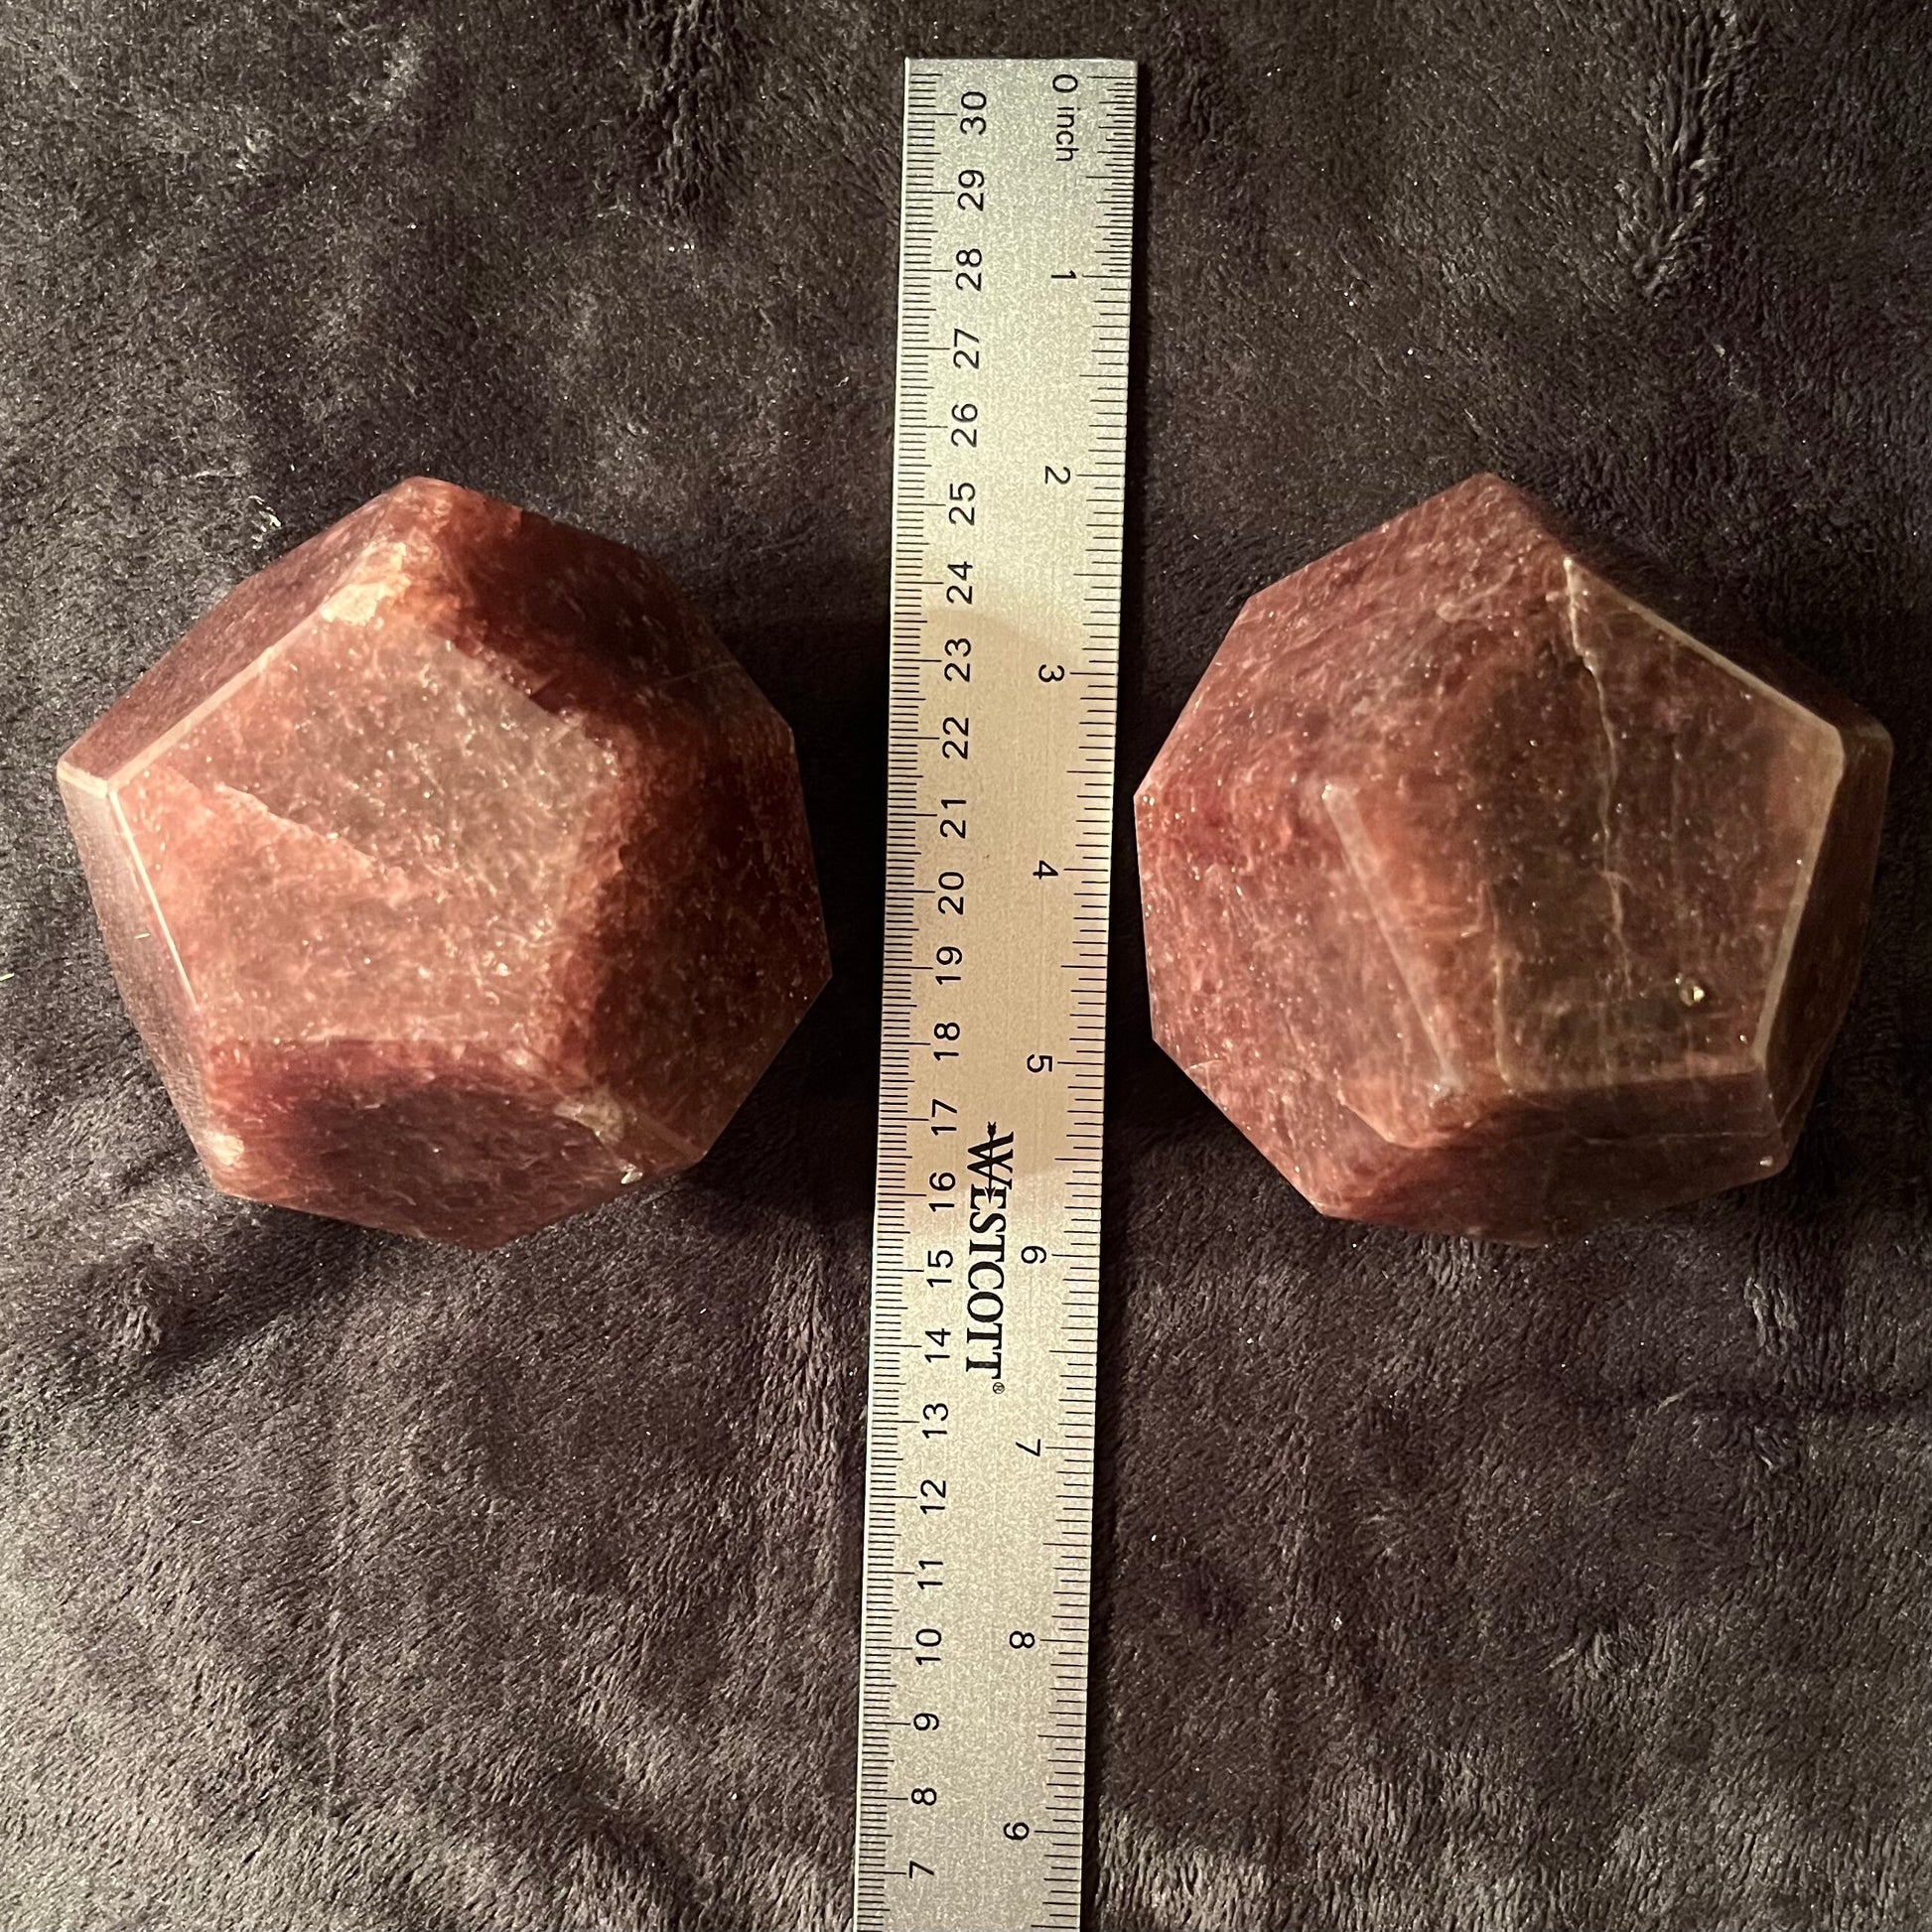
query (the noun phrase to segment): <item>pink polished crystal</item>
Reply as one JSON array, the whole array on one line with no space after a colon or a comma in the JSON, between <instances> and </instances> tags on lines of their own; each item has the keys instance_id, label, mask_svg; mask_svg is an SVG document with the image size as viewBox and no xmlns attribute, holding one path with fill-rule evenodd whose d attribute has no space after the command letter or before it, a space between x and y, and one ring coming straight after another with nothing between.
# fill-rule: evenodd
<instances>
[{"instance_id":1,"label":"pink polished crystal","mask_svg":"<svg viewBox=\"0 0 1932 1932\"><path fill-rule=\"evenodd\" d=\"M1765 1176L1787 1161L1856 978L1883 806L1890 743L1874 721L1767 646L1701 643L1623 587L1529 498L1493 477L1476 476L1263 591L1245 605L1135 800L1154 1026L1160 1043L1317 1208L1347 1218L1534 1243Z\"/></svg>"},{"instance_id":2,"label":"pink polished crystal","mask_svg":"<svg viewBox=\"0 0 1932 1932\"><path fill-rule=\"evenodd\" d=\"M829 965L790 731L661 571L622 546L446 483L406 481L235 588L127 692L62 759L59 778L118 984L209 1173L226 1192L478 1248L499 1243L700 1159L824 983Z\"/></svg>"}]
</instances>

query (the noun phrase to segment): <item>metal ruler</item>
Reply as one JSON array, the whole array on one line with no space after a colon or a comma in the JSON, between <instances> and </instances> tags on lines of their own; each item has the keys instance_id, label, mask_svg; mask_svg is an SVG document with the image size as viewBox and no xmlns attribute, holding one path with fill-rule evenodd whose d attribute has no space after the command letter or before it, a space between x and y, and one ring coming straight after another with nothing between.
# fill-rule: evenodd
<instances>
[{"instance_id":1,"label":"metal ruler","mask_svg":"<svg viewBox=\"0 0 1932 1932\"><path fill-rule=\"evenodd\" d=\"M1096 1362L1106 956L1137 88L1131 62L910 61L905 85L893 581L887 918L871 1357L855 1899L858 1932L1013 1932L1079 1925Z\"/></svg>"}]
</instances>

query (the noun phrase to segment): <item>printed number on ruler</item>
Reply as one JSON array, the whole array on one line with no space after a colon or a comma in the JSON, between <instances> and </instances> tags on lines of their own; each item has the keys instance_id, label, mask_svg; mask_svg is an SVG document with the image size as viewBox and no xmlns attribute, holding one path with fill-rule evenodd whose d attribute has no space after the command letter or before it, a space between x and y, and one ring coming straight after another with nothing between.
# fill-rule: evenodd
<instances>
[{"instance_id":1,"label":"printed number on ruler","mask_svg":"<svg viewBox=\"0 0 1932 1932\"><path fill-rule=\"evenodd\" d=\"M856 1902L860 1932L1077 1926L1082 1835L1107 911L1126 402L1135 81L1125 62L937 62L907 66L896 465L887 924L869 1424Z\"/></svg>"}]
</instances>

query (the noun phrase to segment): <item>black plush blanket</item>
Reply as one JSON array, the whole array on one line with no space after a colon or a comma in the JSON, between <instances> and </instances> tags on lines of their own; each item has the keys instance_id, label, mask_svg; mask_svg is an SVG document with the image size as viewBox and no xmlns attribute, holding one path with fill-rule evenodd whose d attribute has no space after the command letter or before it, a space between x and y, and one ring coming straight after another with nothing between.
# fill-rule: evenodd
<instances>
[{"instance_id":1,"label":"black plush blanket","mask_svg":"<svg viewBox=\"0 0 1932 1932\"><path fill-rule=\"evenodd\" d=\"M1354 0L1353 4L898 6L719 0L0 0L0 699L5 715L0 985L0 1924L18 1931L406 1932L838 1928L847 1908L878 958L899 58L909 51L1133 54L1145 64L1144 236L1120 759L1126 795L1247 592L1466 472L1493 467L1583 522L1725 590L1890 726L1899 754L1867 971L1796 1164L1775 1181L1541 1254L1322 1222L1150 1045L1125 815L1115 940L1089 1893L1095 1927L1362 1932L1902 1932L1932 1923L1928 1762L1928 1022L1932 1001L1928 15L1905 0ZM218 1198L207 1187L113 994L51 784L59 750L229 583L400 476L425 470L604 530L664 558L798 731L834 943L836 982L714 1154L684 1182L480 1259Z\"/></svg>"}]
</instances>

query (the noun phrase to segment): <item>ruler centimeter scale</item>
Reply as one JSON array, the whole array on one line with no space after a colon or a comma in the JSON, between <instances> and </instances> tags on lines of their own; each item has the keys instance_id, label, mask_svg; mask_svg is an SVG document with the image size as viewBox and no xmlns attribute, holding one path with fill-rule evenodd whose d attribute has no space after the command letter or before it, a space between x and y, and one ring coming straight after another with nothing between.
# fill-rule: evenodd
<instances>
[{"instance_id":1,"label":"ruler centimeter scale","mask_svg":"<svg viewBox=\"0 0 1932 1932\"><path fill-rule=\"evenodd\" d=\"M1079 1926L1098 1300L1106 954L1128 361L1136 81L1131 62L908 61L905 81L894 531L886 950L872 1319L855 1879L856 1932L1015 1932Z\"/></svg>"}]
</instances>

